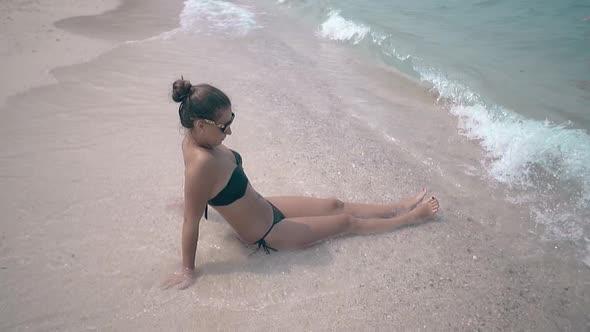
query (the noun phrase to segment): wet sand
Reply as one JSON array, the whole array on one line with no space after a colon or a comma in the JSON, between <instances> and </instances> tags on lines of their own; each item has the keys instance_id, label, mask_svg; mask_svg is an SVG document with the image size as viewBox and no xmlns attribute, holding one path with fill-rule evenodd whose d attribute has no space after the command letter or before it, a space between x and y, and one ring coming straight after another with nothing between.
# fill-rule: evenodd
<instances>
[{"instance_id":1,"label":"wet sand","mask_svg":"<svg viewBox=\"0 0 590 332\"><path fill-rule=\"evenodd\" d=\"M8 75L2 78L4 98L0 128L0 206L3 212L0 247L0 330L121 330L381 330L490 330L581 331L589 329L590 276L571 244L543 241L524 210L506 203L504 188L484 183L478 146L456 133L456 120L437 106L428 91L396 73L365 63L340 45L311 38L305 28L267 7L259 23L265 27L240 37L208 34L178 34L168 39L129 43L125 40L141 40L173 28L183 3L164 6L155 1L131 2L110 12L112 2L94 10L97 16L78 17L92 12L66 1L57 1L55 16L47 15L41 3L30 3L17 12L31 22L58 22L54 32L76 40L67 63L64 56L23 58L14 45L1 59L18 62L26 78L52 68L45 84L16 84ZM249 255L252 250L241 245L218 215L202 222L197 257L198 281L186 291L160 290L159 285L180 263L180 238L183 172L180 145L183 133L178 122L177 106L169 100L169 84L181 74L195 82L210 82L229 94L237 118L226 144L241 153L250 182L262 195L307 195L365 202L391 202L427 186L440 199L443 209L437 221L381 235L338 238L300 251ZM30 34L18 34L20 22L8 22L16 40L26 40ZM31 30L36 39L45 39L44 31ZM58 54L49 45L39 53ZM137 16L143 24L128 24Z\"/></svg>"}]
</instances>

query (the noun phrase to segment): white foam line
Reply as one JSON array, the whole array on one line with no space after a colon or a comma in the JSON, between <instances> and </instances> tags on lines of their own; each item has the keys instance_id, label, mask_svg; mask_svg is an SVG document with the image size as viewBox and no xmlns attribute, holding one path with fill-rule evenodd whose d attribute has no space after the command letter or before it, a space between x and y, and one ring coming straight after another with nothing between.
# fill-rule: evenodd
<instances>
[{"instance_id":1,"label":"white foam line","mask_svg":"<svg viewBox=\"0 0 590 332\"><path fill-rule=\"evenodd\" d=\"M328 18L320 25L318 33L321 37L333 40L350 41L354 44L358 44L370 32L370 28L363 24L356 23L352 21L344 19L340 14L340 12L332 9L328 14Z\"/></svg>"},{"instance_id":2,"label":"white foam line","mask_svg":"<svg viewBox=\"0 0 590 332\"><path fill-rule=\"evenodd\" d=\"M142 40L127 41L126 44L130 44L158 40L166 40L180 32L190 33L201 32L205 29L208 29L227 34L234 35L244 35L253 30L261 27L256 21L254 12L243 6L237 5L229 2L216 0L185 0L183 9L179 15L180 21L179 27Z\"/></svg>"}]
</instances>

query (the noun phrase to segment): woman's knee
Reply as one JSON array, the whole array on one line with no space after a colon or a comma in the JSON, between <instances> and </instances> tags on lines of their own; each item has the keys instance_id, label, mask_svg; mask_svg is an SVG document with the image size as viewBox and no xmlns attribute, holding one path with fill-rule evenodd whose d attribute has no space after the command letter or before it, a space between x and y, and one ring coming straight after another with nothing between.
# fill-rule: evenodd
<instances>
[{"instance_id":1,"label":"woman's knee","mask_svg":"<svg viewBox=\"0 0 590 332\"><path fill-rule=\"evenodd\" d=\"M367 221L364 219L359 218L352 215L346 214L346 218L345 225L346 233L351 234L365 234L366 232Z\"/></svg>"},{"instance_id":2,"label":"woman's knee","mask_svg":"<svg viewBox=\"0 0 590 332\"><path fill-rule=\"evenodd\" d=\"M347 234L354 234L358 232L359 227L360 223L360 219L349 214L341 214L343 219L342 218L342 223L341 225L342 229L342 233Z\"/></svg>"},{"instance_id":3,"label":"woman's knee","mask_svg":"<svg viewBox=\"0 0 590 332\"><path fill-rule=\"evenodd\" d=\"M343 212L345 203L343 201L336 199L329 199L329 206L332 211L333 214L338 214Z\"/></svg>"}]
</instances>

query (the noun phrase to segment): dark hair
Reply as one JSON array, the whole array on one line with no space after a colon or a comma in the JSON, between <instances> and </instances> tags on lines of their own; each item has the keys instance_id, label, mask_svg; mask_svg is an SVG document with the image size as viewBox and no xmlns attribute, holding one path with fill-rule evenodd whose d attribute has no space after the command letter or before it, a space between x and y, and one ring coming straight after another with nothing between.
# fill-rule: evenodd
<instances>
[{"instance_id":1,"label":"dark hair","mask_svg":"<svg viewBox=\"0 0 590 332\"><path fill-rule=\"evenodd\" d=\"M189 81L181 78L172 84L172 99L176 102L181 104L179 108L179 115L182 126L189 129L193 127L193 121L196 119L204 119L215 120L217 111L231 106L231 103L227 95L217 88L207 84L192 85Z\"/></svg>"}]
</instances>

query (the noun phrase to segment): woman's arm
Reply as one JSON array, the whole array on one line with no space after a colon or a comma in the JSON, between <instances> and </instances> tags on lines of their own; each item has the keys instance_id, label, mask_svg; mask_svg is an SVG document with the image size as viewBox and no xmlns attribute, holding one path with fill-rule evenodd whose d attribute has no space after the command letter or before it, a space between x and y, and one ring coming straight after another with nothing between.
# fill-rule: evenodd
<instances>
[{"instance_id":1,"label":"woman's arm","mask_svg":"<svg viewBox=\"0 0 590 332\"><path fill-rule=\"evenodd\" d=\"M204 212L214 184L214 172L211 161L206 160L196 167L186 167L185 174L184 197L185 198L184 219L182 230L182 252L183 268L190 270L194 270L197 244L199 232L199 226L200 220Z\"/></svg>"},{"instance_id":2,"label":"woman's arm","mask_svg":"<svg viewBox=\"0 0 590 332\"><path fill-rule=\"evenodd\" d=\"M176 287L183 289L188 287L193 283L195 275L195 260L197 244L199 232L199 224L211 192L215 182L215 170L210 159L205 161L185 166L185 181L184 194L185 198L184 211L184 220L182 230L182 253L183 267L181 271L176 272L162 284L162 288Z\"/></svg>"}]
</instances>

